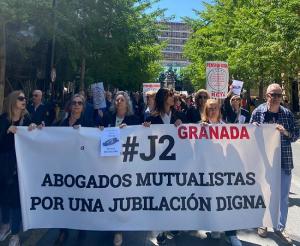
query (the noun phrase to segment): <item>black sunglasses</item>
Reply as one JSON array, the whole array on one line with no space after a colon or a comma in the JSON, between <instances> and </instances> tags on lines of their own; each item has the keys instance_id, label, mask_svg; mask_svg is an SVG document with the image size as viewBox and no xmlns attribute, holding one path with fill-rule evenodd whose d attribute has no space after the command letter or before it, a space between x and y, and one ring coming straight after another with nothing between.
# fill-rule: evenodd
<instances>
[{"instance_id":1,"label":"black sunglasses","mask_svg":"<svg viewBox=\"0 0 300 246\"><path fill-rule=\"evenodd\" d=\"M26 99L27 98L23 96L19 96L18 95L17 100L21 101L25 101Z\"/></svg>"},{"instance_id":2,"label":"black sunglasses","mask_svg":"<svg viewBox=\"0 0 300 246\"><path fill-rule=\"evenodd\" d=\"M269 95L273 98L277 97L275 98L281 98L282 96L282 94L280 93L269 93Z\"/></svg>"},{"instance_id":3,"label":"black sunglasses","mask_svg":"<svg viewBox=\"0 0 300 246\"><path fill-rule=\"evenodd\" d=\"M81 106L82 104L83 106L83 102L81 101L72 101L72 105L76 105L76 104Z\"/></svg>"}]
</instances>

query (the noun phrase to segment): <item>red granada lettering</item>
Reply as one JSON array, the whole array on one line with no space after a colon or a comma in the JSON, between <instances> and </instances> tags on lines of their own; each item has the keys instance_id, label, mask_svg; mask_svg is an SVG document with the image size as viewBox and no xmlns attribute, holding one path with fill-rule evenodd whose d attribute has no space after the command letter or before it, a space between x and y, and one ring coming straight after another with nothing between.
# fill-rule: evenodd
<instances>
[{"instance_id":1,"label":"red granada lettering","mask_svg":"<svg viewBox=\"0 0 300 246\"><path fill-rule=\"evenodd\" d=\"M197 135L197 131L199 129L195 126L190 126L189 129L189 139L198 139Z\"/></svg>"},{"instance_id":2,"label":"red granada lettering","mask_svg":"<svg viewBox=\"0 0 300 246\"><path fill-rule=\"evenodd\" d=\"M187 131L187 127L185 126L181 126L179 127L178 128L178 135L180 139L186 139L188 136Z\"/></svg>"},{"instance_id":3,"label":"red granada lettering","mask_svg":"<svg viewBox=\"0 0 300 246\"><path fill-rule=\"evenodd\" d=\"M233 126L231 128L230 126L230 131L231 139L238 139L239 137L239 129L237 127Z\"/></svg>"},{"instance_id":4,"label":"red granada lettering","mask_svg":"<svg viewBox=\"0 0 300 246\"><path fill-rule=\"evenodd\" d=\"M246 138L244 139L250 139L247 129L244 125L241 130L240 139Z\"/></svg>"}]
</instances>

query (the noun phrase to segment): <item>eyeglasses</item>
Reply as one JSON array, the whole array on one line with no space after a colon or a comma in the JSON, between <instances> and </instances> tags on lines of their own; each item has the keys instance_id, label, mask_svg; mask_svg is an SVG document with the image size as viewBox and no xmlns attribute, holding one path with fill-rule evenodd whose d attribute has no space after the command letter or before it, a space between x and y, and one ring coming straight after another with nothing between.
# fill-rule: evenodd
<instances>
[{"instance_id":1,"label":"eyeglasses","mask_svg":"<svg viewBox=\"0 0 300 246\"><path fill-rule=\"evenodd\" d=\"M267 95L270 95L270 97L275 98L282 98L282 94L280 93L270 93Z\"/></svg>"},{"instance_id":2,"label":"eyeglasses","mask_svg":"<svg viewBox=\"0 0 300 246\"><path fill-rule=\"evenodd\" d=\"M77 105L82 106L83 104L83 102L81 101L72 101L72 105Z\"/></svg>"},{"instance_id":3,"label":"eyeglasses","mask_svg":"<svg viewBox=\"0 0 300 246\"><path fill-rule=\"evenodd\" d=\"M26 99L27 98L23 96L19 96L18 95L17 100L21 101L25 101Z\"/></svg>"}]
</instances>

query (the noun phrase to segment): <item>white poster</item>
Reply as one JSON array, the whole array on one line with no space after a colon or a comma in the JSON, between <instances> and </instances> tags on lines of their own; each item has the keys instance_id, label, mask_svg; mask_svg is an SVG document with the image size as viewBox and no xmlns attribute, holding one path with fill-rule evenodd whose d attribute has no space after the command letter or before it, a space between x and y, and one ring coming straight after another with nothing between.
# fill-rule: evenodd
<instances>
[{"instance_id":1,"label":"white poster","mask_svg":"<svg viewBox=\"0 0 300 246\"><path fill-rule=\"evenodd\" d=\"M120 142L120 128L118 127L108 127L110 128L105 128L101 133L100 146L101 144L100 151L100 155L103 156L120 156L121 147Z\"/></svg>"},{"instance_id":2,"label":"white poster","mask_svg":"<svg viewBox=\"0 0 300 246\"><path fill-rule=\"evenodd\" d=\"M220 99L222 98L226 98L228 91L228 85L229 77L228 64L227 62L215 61L210 61L206 62L206 88L210 94L212 98Z\"/></svg>"},{"instance_id":3,"label":"white poster","mask_svg":"<svg viewBox=\"0 0 300 246\"><path fill-rule=\"evenodd\" d=\"M262 125L258 127L251 125L223 125L203 126L191 124L177 127L170 125L152 125L149 129L142 126L132 126L120 129L122 153L119 157L101 157L98 152L101 130L93 128L81 128L76 130L70 127L46 128L30 132L24 127L19 127L15 139L17 158L23 221L24 229L45 228L66 228L90 230L137 231L160 230L196 230L223 231L239 229L254 228L261 226L274 227L278 220L280 189L280 136L274 125Z\"/></svg>"},{"instance_id":4,"label":"white poster","mask_svg":"<svg viewBox=\"0 0 300 246\"><path fill-rule=\"evenodd\" d=\"M243 87L243 83L244 83L243 81L235 80L233 80L232 85L232 90L233 94L238 95L240 95Z\"/></svg>"},{"instance_id":5,"label":"white poster","mask_svg":"<svg viewBox=\"0 0 300 246\"><path fill-rule=\"evenodd\" d=\"M104 89L103 82L98 82L100 83L95 83L91 85L91 87L93 98L94 109L97 109L106 108L105 90Z\"/></svg>"}]
</instances>

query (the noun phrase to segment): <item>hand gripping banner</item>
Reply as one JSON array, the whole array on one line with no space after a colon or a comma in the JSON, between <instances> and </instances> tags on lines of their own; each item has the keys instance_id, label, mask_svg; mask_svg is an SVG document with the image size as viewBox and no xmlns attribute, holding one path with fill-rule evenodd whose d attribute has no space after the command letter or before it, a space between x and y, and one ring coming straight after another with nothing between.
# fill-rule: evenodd
<instances>
[{"instance_id":1,"label":"hand gripping banner","mask_svg":"<svg viewBox=\"0 0 300 246\"><path fill-rule=\"evenodd\" d=\"M20 191L24 229L41 228L64 228L94 230L113 230L118 231L127 230L206 230L219 231L252 228L263 226L274 227L278 222L280 187L280 136L274 125L264 125L257 127L250 125L223 125L203 126L190 124L177 127L170 125L152 125L149 129L142 126L133 126L120 129L120 139L114 138L101 143L107 147L119 141L121 147L119 156L100 157L100 144L101 130L93 128L46 128L29 132L26 128L20 127L16 136L16 148Z\"/></svg>"}]
</instances>

